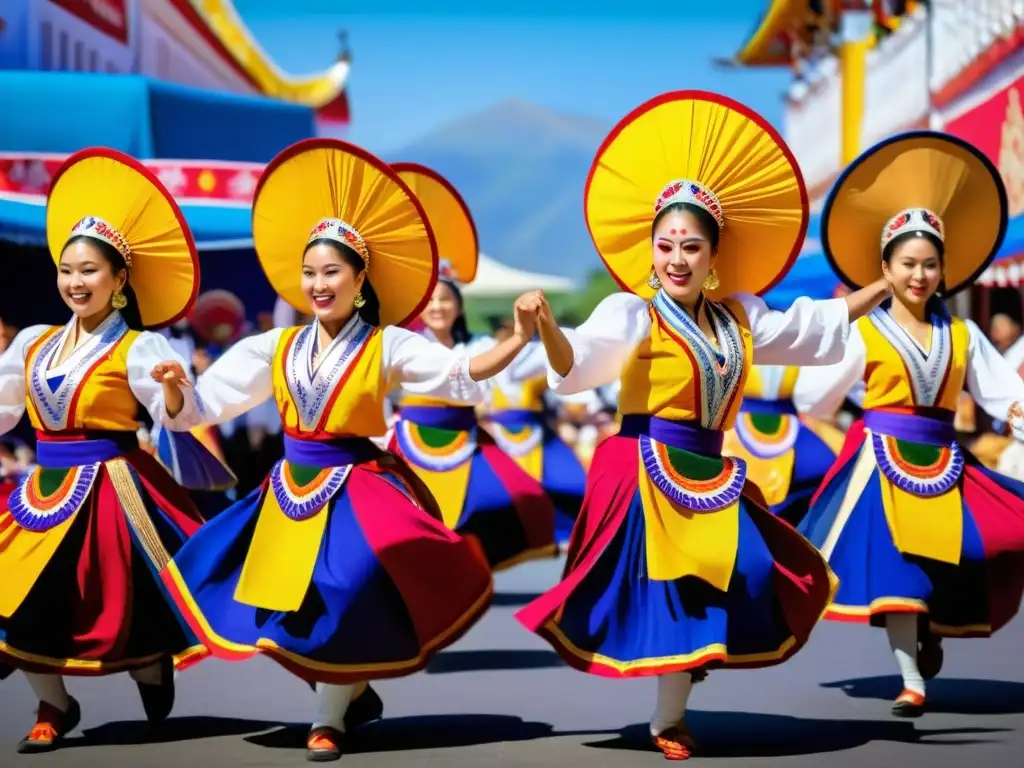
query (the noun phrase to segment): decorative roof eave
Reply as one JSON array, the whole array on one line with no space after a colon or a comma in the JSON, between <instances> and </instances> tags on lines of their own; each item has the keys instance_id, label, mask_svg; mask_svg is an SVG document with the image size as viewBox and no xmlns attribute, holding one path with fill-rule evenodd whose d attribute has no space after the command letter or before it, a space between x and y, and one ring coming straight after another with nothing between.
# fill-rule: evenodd
<instances>
[{"instance_id":1,"label":"decorative roof eave","mask_svg":"<svg viewBox=\"0 0 1024 768\"><path fill-rule=\"evenodd\" d=\"M793 43L810 44L812 38L807 27L820 20L810 9L808 0L771 0L770 4L754 31L734 57L734 63L743 66L788 66L794 64ZM830 4L838 7L838 0L830 0Z\"/></svg>"},{"instance_id":2,"label":"decorative roof eave","mask_svg":"<svg viewBox=\"0 0 1024 768\"><path fill-rule=\"evenodd\" d=\"M262 49L238 14L231 0L187 0L227 52L247 74L256 87L266 96L319 109L333 103L344 90L350 70L350 57L345 53L326 71L302 77L289 76L280 70L269 55Z\"/></svg>"}]
</instances>

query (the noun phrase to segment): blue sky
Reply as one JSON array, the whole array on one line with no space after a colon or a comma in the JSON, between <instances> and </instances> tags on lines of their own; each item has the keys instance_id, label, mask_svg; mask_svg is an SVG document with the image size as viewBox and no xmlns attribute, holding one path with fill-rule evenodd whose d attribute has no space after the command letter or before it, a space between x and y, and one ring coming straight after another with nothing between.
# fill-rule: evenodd
<instances>
[{"instance_id":1,"label":"blue sky","mask_svg":"<svg viewBox=\"0 0 1024 768\"><path fill-rule=\"evenodd\" d=\"M614 122L644 100L665 91L682 88L701 88L721 92L748 104L778 126L782 116L782 96L791 76L784 70L721 70L711 62L716 57L730 57L753 29L769 0L721 0L717 2L632 3L567 0L400 1L372 0L236 0L234 4L262 45L285 70L297 74L324 69L339 51L338 30L346 29L354 58L349 91L354 119L347 138L377 154L393 153L448 122L510 98L521 98L560 112L593 116Z\"/></svg>"}]
</instances>

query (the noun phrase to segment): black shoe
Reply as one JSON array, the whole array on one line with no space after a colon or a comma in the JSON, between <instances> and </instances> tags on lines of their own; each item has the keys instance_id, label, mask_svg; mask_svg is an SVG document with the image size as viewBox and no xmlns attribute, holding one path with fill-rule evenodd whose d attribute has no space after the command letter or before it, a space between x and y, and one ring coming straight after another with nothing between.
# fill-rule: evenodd
<instances>
[{"instance_id":1,"label":"black shoe","mask_svg":"<svg viewBox=\"0 0 1024 768\"><path fill-rule=\"evenodd\" d=\"M40 702L36 725L27 737L20 742L17 748L17 752L23 754L35 754L49 752L59 748L65 736L79 724L81 717L81 712L79 704L74 698L69 696L69 705L67 710L63 712L46 702Z\"/></svg>"},{"instance_id":2,"label":"black shoe","mask_svg":"<svg viewBox=\"0 0 1024 768\"><path fill-rule=\"evenodd\" d=\"M350 702L344 719L346 731L350 732L362 726L382 718L383 712L383 702L377 692L368 684L363 693Z\"/></svg>"},{"instance_id":3,"label":"black shoe","mask_svg":"<svg viewBox=\"0 0 1024 768\"><path fill-rule=\"evenodd\" d=\"M919 643L918 652L918 660L919 670L924 680L934 679L941 671L944 660L944 652L940 638L928 631Z\"/></svg>"},{"instance_id":4,"label":"black shoe","mask_svg":"<svg viewBox=\"0 0 1024 768\"><path fill-rule=\"evenodd\" d=\"M150 724L159 724L166 720L173 708L175 701L175 688L173 662L170 656L163 656L160 667L161 676L159 684L151 684L136 681L146 715Z\"/></svg>"}]
</instances>

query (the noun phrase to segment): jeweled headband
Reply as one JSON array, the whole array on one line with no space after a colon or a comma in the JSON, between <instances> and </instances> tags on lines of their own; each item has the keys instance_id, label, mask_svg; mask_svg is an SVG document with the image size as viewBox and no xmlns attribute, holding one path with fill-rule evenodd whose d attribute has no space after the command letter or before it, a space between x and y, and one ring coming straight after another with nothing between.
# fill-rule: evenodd
<instances>
[{"instance_id":1,"label":"jeweled headband","mask_svg":"<svg viewBox=\"0 0 1024 768\"><path fill-rule=\"evenodd\" d=\"M716 221L721 230L725 223L722 207L717 197L710 189L696 181L682 179L673 181L667 185L655 201L654 211L656 215L662 208L675 203L687 203L695 205L708 212Z\"/></svg>"},{"instance_id":2,"label":"jeweled headband","mask_svg":"<svg viewBox=\"0 0 1024 768\"><path fill-rule=\"evenodd\" d=\"M124 260L127 267L131 267L131 249L126 239L116 228L98 217L89 216L82 219L72 228L71 237L84 236L99 240L115 248Z\"/></svg>"},{"instance_id":3,"label":"jeweled headband","mask_svg":"<svg viewBox=\"0 0 1024 768\"><path fill-rule=\"evenodd\" d=\"M880 245L882 250L896 237L908 232L925 232L933 235L944 243L944 226L940 218L930 210L922 208L910 208L899 212L887 222L882 232Z\"/></svg>"},{"instance_id":4,"label":"jeweled headband","mask_svg":"<svg viewBox=\"0 0 1024 768\"><path fill-rule=\"evenodd\" d=\"M328 239L345 245L353 249L364 261L364 265L368 268L370 257L369 250L362 236L353 226L337 218L326 218L321 220L313 227L306 244L318 239Z\"/></svg>"}]
</instances>

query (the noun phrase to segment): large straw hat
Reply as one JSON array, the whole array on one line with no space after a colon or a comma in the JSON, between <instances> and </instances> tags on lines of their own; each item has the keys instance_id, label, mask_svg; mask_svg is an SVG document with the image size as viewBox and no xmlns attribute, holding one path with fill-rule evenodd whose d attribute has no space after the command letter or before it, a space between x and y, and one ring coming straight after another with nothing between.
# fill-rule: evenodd
<instances>
[{"instance_id":1,"label":"large straw hat","mask_svg":"<svg viewBox=\"0 0 1024 768\"><path fill-rule=\"evenodd\" d=\"M254 244L266 276L277 293L302 313L310 310L301 288L301 259L308 242L318 237L333 237L351 247L363 257L370 281L380 301L381 325L399 325L421 312L437 280L438 265L436 241L420 201L390 166L359 147L337 140L312 138L288 147L268 164L256 188L252 213Z\"/></svg>"},{"instance_id":2,"label":"large straw hat","mask_svg":"<svg viewBox=\"0 0 1024 768\"><path fill-rule=\"evenodd\" d=\"M136 296L143 324L148 328L157 328L171 324L185 316L195 299L199 288L199 266L196 248L182 213L170 194L153 173L129 156L108 148L90 148L71 155L55 174L47 204L46 227L48 246L55 263L59 265L63 250L71 236L84 235L105 242L119 251L129 268L129 282Z\"/></svg>"},{"instance_id":3,"label":"large straw hat","mask_svg":"<svg viewBox=\"0 0 1024 768\"><path fill-rule=\"evenodd\" d=\"M802 246L808 221L808 200L805 186L795 158L779 134L761 116L729 98L703 91L690 90L666 93L647 102L626 116L613 130L597 152L585 189L585 215L592 239L607 268L624 289L648 298L655 292L647 283L652 264L652 223L657 207L680 201L698 204L722 222L716 271L720 286L709 294L715 299L739 292L764 293L785 275Z\"/></svg>"}]
</instances>

